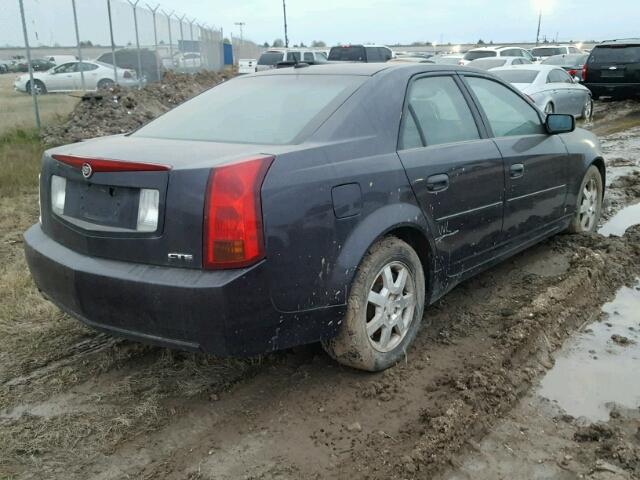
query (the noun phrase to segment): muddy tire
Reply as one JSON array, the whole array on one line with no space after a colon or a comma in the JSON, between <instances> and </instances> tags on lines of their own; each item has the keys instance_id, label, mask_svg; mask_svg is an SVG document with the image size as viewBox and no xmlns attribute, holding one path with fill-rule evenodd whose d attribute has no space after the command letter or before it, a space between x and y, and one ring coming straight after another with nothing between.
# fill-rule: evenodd
<instances>
[{"instance_id":1,"label":"muddy tire","mask_svg":"<svg viewBox=\"0 0 640 480\"><path fill-rule=\"evenodd\" d=\"M580 233L595 232L599 222L602 208L603 192L603 184L602 177L598 168L593 164L587 171L581 184L577 199L576 211L568 229L568 233Z\"/></svg>"},{"instance_id":2,"label":"muddy tire","mask_svg":"<svg viewBox=\"0 0 640 480\"><path fill-rule=\"evenodd\" d=\"M593 114L593 100L589 99L588 99L584 106L581 114L582 118L582 120L586 122L590 122L592 118Z\"/></svg>"},{"instance_id":3,"label":"muddy tire","mask_svg":"<svg viewBox=\"0 0 640 480\"><path fill-rule=\"evenodd\" d=\"M348 307L338 335L333 339L323 342L323 346L327 353L342 364L366 371L380 371L388 368L406 357L406 351L415 338L421 322L424 309L425 293L425 277L421 262L413 248L399 238L389 236L382 239L372 246L358 268L348 301Z\"/></svg>"}]
</instances>

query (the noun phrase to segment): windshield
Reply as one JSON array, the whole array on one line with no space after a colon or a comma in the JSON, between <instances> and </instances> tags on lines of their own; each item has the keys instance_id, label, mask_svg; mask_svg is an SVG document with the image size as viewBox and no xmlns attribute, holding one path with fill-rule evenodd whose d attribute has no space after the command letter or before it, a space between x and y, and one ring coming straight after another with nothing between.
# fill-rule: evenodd
<instances>
[{"instance_id":1,"label":"windshield","mask_svg":"<svg viewBox=\"0 0 640 480\"><path fill-rule=\"evenodd\" d=\"M261 55L258 61L258 65L275 65L283 60L284 56L283 52L266 52Z\"/></svg>"},{"instance_id":2,"label":"windshield","mask_svg":"<svg viewBox=\"0 0 640 480\"><path fill-rule=\"evenodd\" d=\"M589 63L640 63L640 45L629 46L623 45L621 46L599 46L595 47L589 59Z\"/></svg>"},{"instance_id":3,"label":"windshield","mask_svg":"<svg viewBox=\"0 0 640 480\"><path fill-rule=\"evenodd\" d=\"M468 64L469 67L473 67L486 70L493 68L500 67L505 65L506 61L505 59L499 59L497 58L493 59L478 59L473 61Z\"/></svg>"},{"instance_id":4,"label":"windshield","mask_svg":"<svg viewBox=\"0 0 640 480\"><path fill-rule=\"evenodd\" d=\"M531 50L532 55L535 57L547 57L557 55L564 53L563 49L555 47L539 47Z\"/></svg>"},{"instance_id":5,"label":"windshield","mask_svg":"<svg viewBox=\"0 0 640 480\"><path fill-rule=\"evenodd\" d=\"M338 47L332 47L329 54L328 59L330 61L347 61L362 62L366 61L365 47L360 46L342 46Z\"/></svg>"},{"instance_id":6,"label":"windshield","mask_svg":"<svg viewBox=\"0 0 640 480\"><path fill-rule=\"evenodd\" d=\"M235 79L221 84L168 112L135 132L132 136L234 143L249 143L283 145L293 143L305 128L313 124L318 125L337 109L339 105L363 83L367 77L359 76L313 75L271 75Z\"/></svg>"},{"instance_id":7,"label":"windshield","mask_svg":"<svg viewBox=\"0 0 640 480\"><path fill-rule=\"evenodd\" d=\"M532 83L538 75L540 71L532 70L511 69L507 70L503 70L491 71L505 81L510 83L523 84Z\"/></svg>"},{"instance_id":8,"label":"windshield","mask_svg":"<svg viewBox=\"0 0 640 480\"><path fill-rule=\"evenodd\" d=\"M496 57L497 55L498 54L494 51L481 50L477 51L470 51L465 54L464 57L465 60L473 60L481 58Z\"/></svg>"}]
</instances>

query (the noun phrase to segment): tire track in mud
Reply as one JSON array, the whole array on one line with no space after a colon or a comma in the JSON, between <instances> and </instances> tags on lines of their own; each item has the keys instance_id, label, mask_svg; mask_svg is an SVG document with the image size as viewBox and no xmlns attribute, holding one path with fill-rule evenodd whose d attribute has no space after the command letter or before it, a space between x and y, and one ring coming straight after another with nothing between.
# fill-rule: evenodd
<instances>
[{"instance_id":1,"label":"tire track in mud","mask_svg":"<svg viewBox=\"0 0 640 480\"><path fill-rule=\"evenodd\" d=\"M204 356L184 355L122 342L96 351L84 347L61 354L61 364L41 365L25 374L29 381L12 384L14 390L25 389L68 368L86 372L62 394L72 406L79 390L91 396L76 401L81 415L64 418L73 437L73 426L96 420L82 409L92 402L105 414L97 419L109 430L123 428L116 436L103 437L100 430L89 430L83 438L72 438L76 450L55 446L29 453L19 464L0 461L0 476L4 472L22 478L217 478L293 479L298 478L429 478L449 463L460 448L480 438L491 423L508 411L550 363L549 354L612 295L616 288L639 272L640 228L634 228L621 238L557 236L462 284L426 312L432 325L420 333L405 362L381 374L364 374L336 365L315 345L243 362L230 362ZM640 197L633 171L640 165L639 158L625 158L624 135L611 138L618 160L607 164L609 173L625 169L611 185L610 195L616 199L607 215ZM120 354L102 370L83 369L84 365L117 350L131 348L131 354ZM62 428L56 423L35 423L38 428ZM151 401L153 408L129 415L131 411L142 407ZM32 428L33 418L25 417L26 428ZM10 424L20 429L20 418Z\"/></svg>"}]
</instances>

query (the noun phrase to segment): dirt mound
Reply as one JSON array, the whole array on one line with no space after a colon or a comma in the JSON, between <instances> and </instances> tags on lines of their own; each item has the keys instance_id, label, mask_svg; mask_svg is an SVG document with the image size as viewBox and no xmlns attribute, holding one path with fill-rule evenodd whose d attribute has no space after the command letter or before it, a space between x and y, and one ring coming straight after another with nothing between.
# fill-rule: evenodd
<instances>
[{"instance_id":1,"label":"dirt mound","mask_svg":"<svg viewBox=\"0 0 640 480\"><path fill-rule=\"evenodd\" d=\"M161 83L147 85L140 90L122 88L117 86L109 90L87 93L82 96L82 100L70 115L69 119L64 123L47 127L43 131L42 137L45 144L53 146L76 142L91 138L108 135L125 133L133 130L207 89L231 77L228 73L220 74L213 72L201 72L194 74L177 74L168 72Z\"/></svg>"}]
</instances>

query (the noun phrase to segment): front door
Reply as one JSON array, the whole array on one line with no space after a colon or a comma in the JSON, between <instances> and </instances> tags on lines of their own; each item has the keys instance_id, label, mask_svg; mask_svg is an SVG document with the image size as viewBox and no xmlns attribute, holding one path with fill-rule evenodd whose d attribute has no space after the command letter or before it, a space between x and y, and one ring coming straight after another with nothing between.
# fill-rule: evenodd
<instances>
[{"instance_id":1,"label":"front door","mask_svg":"<svg viewBox=\"0 0 640 480\"><path fill-rule=\"evenodd\" d=\"M493 253L500 239L502 229L504 184L503 161L495 143L487 138L476 110L470 108L470 98L461 88L461 81L454 75L428 75L414 78L408 88L399 141L398 152L416 196L433 232L438 252L449 266L449 274L457 274L482 262Z\"/></svg>"},{"instance_id":2,"label":"front door","mask_svg":"<svg viewBox=\"0 0 640 480\"><path fill-rule=\"evenodd\" d=\"M469 75L464 75L465 80L482 111L486 122L494 137L494 141L501 153L504 160L504 175L506 186L505 213L503 230L505 242L520 237L525 239L546 228L564 215L567 190L567 150L559 136L547 134L538 111L524 98L503 84L487 78Z\"/></svg>"}]
</instances>

